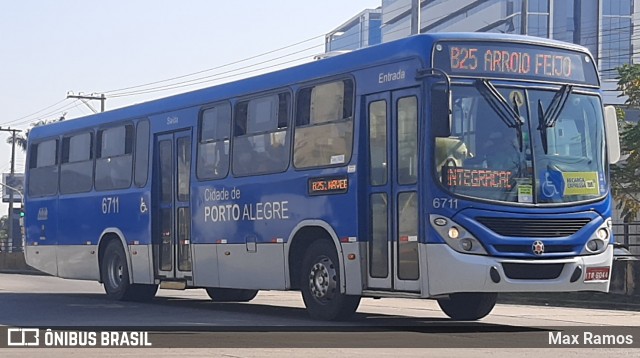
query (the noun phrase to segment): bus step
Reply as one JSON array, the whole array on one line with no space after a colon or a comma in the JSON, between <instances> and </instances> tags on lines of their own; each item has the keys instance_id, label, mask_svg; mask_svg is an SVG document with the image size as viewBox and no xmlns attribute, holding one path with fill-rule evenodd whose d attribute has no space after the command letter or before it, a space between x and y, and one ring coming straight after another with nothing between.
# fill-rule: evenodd
<instances>
[{"instance_id":1,"label":"bus step","mask_svg":"<svg viewBox=\"0 0 640 358\"><path fill-rule=\"evenodd\" d=\"M187 286L187 284L186 280L174 280L170 281L163 281L159 284L161 289L180 290L185 290Z\"/></svg>"},{"instance_id":2,"label":"bus step","mask_svg":"<svg viewBox=\"0 0 640 358\"><path fill-rule=\"evenodd\" d=\"M367 297L376 297L381 298L379 297L392 298L423 298L421 294L416 292L405 292L393 291L371 290L362 290L362 296Z\"/></svg>"}]
</instances>

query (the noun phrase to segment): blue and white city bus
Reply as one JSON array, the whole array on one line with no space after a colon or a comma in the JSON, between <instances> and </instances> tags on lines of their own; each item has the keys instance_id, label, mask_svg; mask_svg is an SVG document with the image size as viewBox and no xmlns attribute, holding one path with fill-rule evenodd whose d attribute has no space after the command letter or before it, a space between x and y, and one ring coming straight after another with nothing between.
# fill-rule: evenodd
<instances>
[{"instance_id":1,"label":"blue and white city bus","mask_svg":"<svg viewBox=\"0 0 640 358\"><path fill-rule=\"evenodd\" d=\"M492 310L499 292L608 291L612 263L611 200L607 165L620 157L615 112L603 108L598 73L593 59L584 47L542 39L494 34L441 34L415 36L255 77L81 118L33 128L29 136L26 172L26 258L29 265L58 277L102 281L108 296L120 300L150 300L159 287L177 289L204 288L214 301L250 301L259 290L300 290L309 314L316 319L346 319L356 310L361 297L436 298L444 312L453 319L470 320L482 318Z\"/></svg>"}]
</instances>

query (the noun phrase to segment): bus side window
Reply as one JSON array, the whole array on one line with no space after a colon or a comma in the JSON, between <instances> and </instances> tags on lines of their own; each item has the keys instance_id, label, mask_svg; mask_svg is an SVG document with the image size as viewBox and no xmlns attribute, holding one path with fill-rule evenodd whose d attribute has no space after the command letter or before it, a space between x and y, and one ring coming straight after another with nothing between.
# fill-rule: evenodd
<instances>
[{"instance_id":1,"label":"bus side window","mask_svg":"<svg viewBox=\"0 0 640 358\"><path fill-rule=\"evenodd\" d=\"M129 124L103 129L98 131L97 140L97 147L95 173L95 186L96 190L106 190L127 188L131 185L132 175L132 161L134 129L133 125Z\"/></svg>"},{"instance_id":2,"label":"bus side window","mask_svg":"<svg viewBox=\"0 0 640 358\"><path fill-rule=\"evenodd\" d=\"M64 137L62 141L61 175L60 186L60 194L66 194L86 192L91 190L93 183L93 133L90 132Z\"/></svg>"},{"instance_id":3,"label":"bus side window","mask_svg":"<svg viewBox=\"0 0 640 358\"><path fill-rule=\"evenodd\" d=\"M229 142L231 134L231 108L230 104L226 103L205 110L201 113L197 163L196 170L198 179L218 179L226 177L229 169Z\"/></svg>"},{"instance_id":4,"label":"bus side window","mask_svg":"<svg viewBox=\"0 0 640 358\"><path fill-rule=\"evenodd\" d=\"M134 181L137 187L143 187L147 184L148 174L150 139L150 126L149 121L145 119L138 122L136 132L135 150Z\"/></svg>"},{"instance_id":5,"label":"bus side window","mask_svg":"<svg viewBox=\"0 0 640 358\"><path fill-rule=\"evenodd\" d=\"M35 197L54 195L57 193L58 185L58 145L59 141L54 139L31 145L29 156L29 169L30 173L29 178L29 195Z\"/></svg>"},{"instance_id":6,"label":"bus side window","mask_svg":"<svg viewBox=\"0 0 640 358\"><path fill-rule=\"evenodd\" d=\"M233 145L233 174L238 176L264 174L285 171L289 163L288 126L291 97L288 92L256 98L238 103L235 110L235 125Z\"/></svg>"},{"instance_id":7,"label":"bus side window","mask_svg":"<svg viewBox=\"0 0 640 358\"><path fill-rule=\"evenodd\" d=\"M297 96L294 141L294 164L296 168L308 168L335 165L344 165L348 163L351 157L353 134L353 100L354 88L352 80L343 80L319 85L301 90Z\"/></svg>"},{"instance_id":8,"label":"bus side window","mask_svg":"<svg viewBox=\"0 0 640 358\"><path fill-rule=\"evenodd\" d=\"M406 97L398 99L397 110L398 132L397 131L398 154L398 184L412 184L416 183L418 174L418 146L417 142L418 138L417 117L417 98L413 96L411 97Z\"/></svg>"}]
</instances>

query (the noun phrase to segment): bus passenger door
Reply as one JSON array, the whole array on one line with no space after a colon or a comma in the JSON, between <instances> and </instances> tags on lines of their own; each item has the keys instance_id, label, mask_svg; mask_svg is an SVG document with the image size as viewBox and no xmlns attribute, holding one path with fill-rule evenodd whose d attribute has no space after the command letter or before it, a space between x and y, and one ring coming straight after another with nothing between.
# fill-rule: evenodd
<instances>
[{"instance_id":1,"label":"bus passenger door","mask_svg":"<svg viewBox=\"0 0 640 358\"><path fill-rule=\"evenodd\" d=\"M190 201L191 145L191 130L156 135L154 148L155 148L153 177L154 199L157 204L153 211L153 241L155 276L160 279L183 279L192 280L191 240L190 236L191 224Z\"/></svg>"},{"instance_id":2,"label":"bus passenger door","mask_svg":"<svg viewBox=\"0 0 640 358\"><path fill-rule=\"evenodd\" d=\"M417 189L419 168L418 155L418 135L419 89L407 89L367 96L366 101L368 132L369 183L368 206L368 228L369 236L368 247L367 283L368 289L420 292L420 275L418 246L418 194Z\"/></svg>"}]
</instances>

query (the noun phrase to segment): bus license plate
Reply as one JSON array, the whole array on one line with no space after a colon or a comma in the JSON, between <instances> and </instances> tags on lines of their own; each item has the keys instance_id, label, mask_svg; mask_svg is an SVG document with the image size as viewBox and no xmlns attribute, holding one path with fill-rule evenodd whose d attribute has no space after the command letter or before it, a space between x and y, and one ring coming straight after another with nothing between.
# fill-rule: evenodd
<instances>
[{"instance_id":1,"label":"bus license plate","mask_svg":"<svg viewBox=\"0 0 640 358\"><path fill-rule=\"evenodd\" d=\"M608 280L609 278L610 267L588 267L586 271L585 277L584 281L599 281Z\"/></svg>"}]
</instances>

